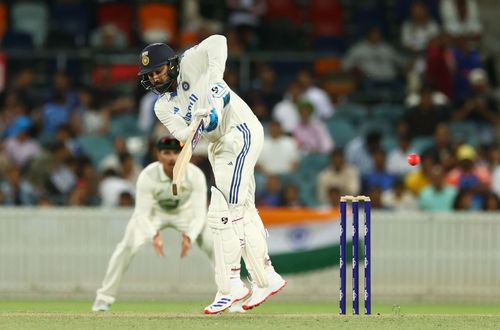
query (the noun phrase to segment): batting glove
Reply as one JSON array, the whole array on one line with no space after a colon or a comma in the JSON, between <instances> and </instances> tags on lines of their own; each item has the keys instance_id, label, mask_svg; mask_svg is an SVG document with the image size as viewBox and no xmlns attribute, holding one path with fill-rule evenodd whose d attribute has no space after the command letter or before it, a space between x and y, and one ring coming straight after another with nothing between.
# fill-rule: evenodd
<instances>
[{"instance_id":1,"label":"batting glove","mask_svg":"<svg viewBox=\"0 0 500 330\"><path fill-rule=\"evenodd\" d=\"M195 118L203 117L202 118L204 119L208 117L210 113L210 109L204 108L197 108L194 112L193 114Z\"/></svg>"}]
</instances>

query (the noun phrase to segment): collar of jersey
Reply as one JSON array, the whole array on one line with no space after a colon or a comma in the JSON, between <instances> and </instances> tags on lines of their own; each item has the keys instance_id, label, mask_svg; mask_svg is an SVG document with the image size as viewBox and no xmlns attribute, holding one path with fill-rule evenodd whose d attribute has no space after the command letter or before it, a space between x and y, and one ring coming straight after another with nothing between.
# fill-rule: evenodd
<instances>
[{"instance_id":1,"label":"collar of jersey","mask_svg":"<svg viewBox=\"0 0 500 330\"><path fill-rule=\"evenodd\" d=\"M170 96L171 98L177 96L177 91L172 91L174 92L170 92Z\"/></svg>"},{"instance_id":2,"label":"collar of jersey","mask_svg":"<svg viewBox=\"0 0 500 330\"><path fill-rule=\"evenodd\" d=\"M159 162L158 161L159 167L158 165L159 175L160 181L164 182L169 181L171 180L165 173L163 169L163 165Z\"/></svg>"}]
</instances>

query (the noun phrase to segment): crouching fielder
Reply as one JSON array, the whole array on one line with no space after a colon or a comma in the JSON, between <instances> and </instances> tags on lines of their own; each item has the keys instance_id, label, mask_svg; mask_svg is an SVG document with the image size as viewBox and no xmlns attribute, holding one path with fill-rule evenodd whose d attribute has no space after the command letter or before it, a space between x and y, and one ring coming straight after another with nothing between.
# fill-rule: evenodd
<instances>
[{"instance_id":1,"label":"crouching fielder","mask_svg":"<svg viewBox=\"0 0 500 330\"><path fill-rule=\"evenodd\" d=\"M149 45L143 50L140 56L142 83L145 88L157 92L160 96L155 105L155 112L158 118L178 140L184 143L198 118L202 118L205 129L203 135L209 142L208 156L215 176L216 187L211 187L211 200L207 216L207 223L213 234L215 269L215 278L218 289L214 302L205 308L205 314L214 314L223 311L238 301L243 302L243 309L250 309L261 304L269 297L282 289L287 283L275 271L268 256L265 230L256 209L254 200L255 190L254 167L262 149L263 141L263 127L246 103L226 85L223 79L227 54L227 46L225 37L215 34L178 56L167 45L158 43ZM252 280L252 287L250 291L240 279L240 260L243 256Z\"/></svg>"},{"instance_id":2,"label":"crouching fielder","mask_svg":"<svg viewBox=\"0 0 500 330\"><path fill-rule=\"evenodd\" d=\"M111 258L101 287L97 291L97 296L92 307L92 311L107 311L115 299L123 275L129 265L132 258L145 243L152 242L155 251L159 256L163 256L163 243L159 231L169 226L182 233L181 257L186 256L194 240L212 261L212 242L211 233L206 226L206 212L207 188L205 176L201 170L193 164L189 164L184 178L180 183L178 196L173 196L171 187L174 164L181 149L179 141L166 137L161 139L156 143L158 161L147 166L139 175L137 185L136 202L134 212L128 224L123 238L116 248Z\"/></svg>"}]
</instances>

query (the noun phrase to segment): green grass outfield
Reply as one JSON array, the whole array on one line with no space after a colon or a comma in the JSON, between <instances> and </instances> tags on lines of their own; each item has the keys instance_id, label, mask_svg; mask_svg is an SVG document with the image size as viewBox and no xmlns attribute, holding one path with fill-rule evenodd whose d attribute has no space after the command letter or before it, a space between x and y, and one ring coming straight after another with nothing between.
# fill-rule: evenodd
<instances>
[{"instance_id":1,"label":"green grass outfield","mask_svg":"<svg viewBox=\"0 0 500 330\"><path fill-rule=\"evenodd\" d=\"M254 329L367 329L500 329L500 305L439 305L403 304L398 306L390 305L375 305L371 316L339 316L337 303L268 302L253 310L242 314L225 313L208 317L201 312L207 302L163 302L157 301L135 302L116 302L110 313L90 313L91 301L0 301L0 329Z\"/></svg>"}]
</instances>

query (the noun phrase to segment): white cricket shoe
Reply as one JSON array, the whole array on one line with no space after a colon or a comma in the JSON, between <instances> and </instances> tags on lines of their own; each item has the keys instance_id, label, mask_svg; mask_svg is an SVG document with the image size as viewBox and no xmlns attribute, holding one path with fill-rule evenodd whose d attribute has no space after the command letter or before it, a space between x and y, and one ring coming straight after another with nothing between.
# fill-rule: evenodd
<instances>
[{"instance_id":1,"label":"white cricket shoe","mask_svg":"<svg viewBox=\"0 0 500 330\"><path fill-rule=\"evenodd\" d=\"M205 314L216 314L222 312L230 307L234 304L247 298L251 295L251 292L241 280L240 280L235 283L232 283L231 292L229 295L225 295L218 292L217 293L213 302L203 310ZM235 306L235 310L237 310L237 306Z\"/></svg>"},{"instance_id":2,"label":"white cricket shoe","mask_svg":"<svg viewBox=\"0 0 500 330\"><path fill-rule=\"evenodd\" d=\"M244 310L248 310L258 306L267 300L271 296L279 292L286 286L287 282L276 272L268 273L268 286L263 288L258 287L256 283L252 281L252 294L250 298L244 302L242 306Z\"/></svg>"},{"instance_id":3,"label":"white cricket shoe","mask_svg":"<svg viewBox=\"0 0 500 330\"><path fill-rule=\"evenodd\" d=\"M96 299L92 307L92 311L95 312L105 312L109 310L109 308L110 304L106 303L105 301L100 299Z\"/></svg>"},{"instance_id":4,"label":"white cricket shoe","mask_svg":"<svg viewBox=\"0 0 500 330\"><path fill-rule=\"evenodd\" d=\"M243 313L247 312L243 309L244 300L239 300L241 301L234 302L228 309L229 312L232 313Z\"/></svg>"}]
</instances>

